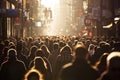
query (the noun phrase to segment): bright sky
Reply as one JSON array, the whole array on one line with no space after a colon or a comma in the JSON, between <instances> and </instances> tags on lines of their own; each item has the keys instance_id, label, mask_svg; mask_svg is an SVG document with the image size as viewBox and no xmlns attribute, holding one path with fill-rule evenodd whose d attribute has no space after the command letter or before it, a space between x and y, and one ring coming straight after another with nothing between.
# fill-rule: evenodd
<instances>
[{"instance_id":1,"label":"bright sky","mask_svg":"<svg viewBox=\"0 0 120 80\"><path fill-rule=\"evenodd\" d=\"M41 0L41 4L42 4L47 7L53 8L55 5L59 4L59 0Z\"/></svg>"}]
</instances>

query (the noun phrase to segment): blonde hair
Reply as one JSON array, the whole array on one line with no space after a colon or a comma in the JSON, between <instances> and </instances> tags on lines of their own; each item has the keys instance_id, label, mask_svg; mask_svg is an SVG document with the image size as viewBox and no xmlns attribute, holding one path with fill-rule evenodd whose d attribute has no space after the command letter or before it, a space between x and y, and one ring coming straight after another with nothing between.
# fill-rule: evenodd
<instances>
[{"instance_id":1,"label":"blonde hair","mask_svg":"<svg viewBox=\"0 0 120 80\"><path fill-rule=\"evenodd\" d=\"M43 78L43 74L39 71L36 69L33 68L31 69L25 74L24 79L24 80L28 80L28 78L30 74L30 73L34 72L38 74L39 78L39 80L45 80Z\"/></svg>"}]
</instances>

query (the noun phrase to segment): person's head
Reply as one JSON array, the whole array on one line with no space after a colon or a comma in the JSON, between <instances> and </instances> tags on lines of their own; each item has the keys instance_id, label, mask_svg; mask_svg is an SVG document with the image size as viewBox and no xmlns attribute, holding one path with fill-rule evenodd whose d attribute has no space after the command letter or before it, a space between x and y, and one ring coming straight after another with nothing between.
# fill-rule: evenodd
<instances>
[{"instance_id":1,"label":"person's head","mask_svg":"<svg viewBox=\"0 0 120 80\"><path fill-rule=\"evenodd\" d=\"M62 54L67 53L72 54L72 50L70 46L68 45L65 46L60 49L60 53Z\"/></svg>"},{"instance_id":2,"label":"person's head","mask_svg":"<svg viewBox=\"0 0 120 80\"><path fill-rule=\"evenodd\" d=\"M7 55L9 58L10 59L15 59L17 56L17 51L14 49L9 49Z\"/></svg>"},{"instance_id":3,"label":"person's head","mask_svg":"<svg viewBox=\"0 0 120 80\"><path fill-rule=\"evenodd\" d=\"M42 45L41 48L43 51L47 51L48 47L46 45Z\"/></svg>"},{"instance_id":4,"label":"person's head","mask_svg":"<svg viewBox=\"0 0 120 80\"><path fill-rule=\"evenodd\" d=\"M25 75L25 79L23 80L45 80L43 78L43 74L39 73L41 72L36 69L33 69L32 67L32 69L28 71Z\"/></svg>"},{"instance_id":5,"label":"person's head","mask_svg":"<svg viewBox=\"0 0 120 80\"><path fill-rule=\"evenodd\" d=\"M59 48L59 44L58 43L54 43L53 46L53 47L54 50L58 50Z\"/></svg>"},{"instance_id":6,"label":"person's head","mask_svg":"<svg viewBox=\"0 0 120 80\"><path fill-rule=\"evenodd\" d=\"M34 59L35 55L36 50L37 52L38 47L36 46L32 46L30 49L29 56L33 57Z\"/></svg>"},{"instance_id":7,"label":"person's head","mask_svg":"<svg viewBox=\"0 0 120 80\"><path fill-rule=\"evenodd\" d=\"M14 42L10 42L9 45L9 49L12 48L16 49L16 46Z\"/></svg>"},{"instance_id":8,"label":"person's head","mask_svg":"<svg viewBox=\"0 0 120 80\"><path fill-rule=\"evenodd\" d=\"M37 46L33 45L30 49L31 53L36 51L38 48Z\"/></svg>"},{"instance_id":9,"label":"person's head","mask_svg":"<svg viewBox=\"0 0 120 80\"><path fill-rule=\"evenodd\" d=\"M111 51L111 45L108 43L104 43L106 44L102 45L102 47L101 47L103 51L103 52L110 53Z\"/></svg>"},{"instance_id":10,"label":"person's head","mask_svg":"<svg viewBox=\"0 0 120 80\"><path fill-rule=\"evenodd\" d=\"M75 57L75 59L83 59L87 60L88 58L88 52L84 45L76 45L74 49L73 57L74 55Z\"/></svg>"},{"instance_id":11,"label":"person's head","mask_svg":"<svg viewBox=\"0 0 120 80\"><path fill-rule=\"evenodd\" d=\"M41 48L45 53L46 58L48 58L50 54L50 52L47 46L46 45L42 45Z\"/></svg>"},{"instance_id":12,"label":"person's head","mask_svg":"<svg viewBox=\"0 0 120 80\"><path fill-rule=\"evenodd\" d=\"M44 56L45 58L45 54L43 50L42 49L38 49L35 54L36 58L38 56L43 58Z\"/></svg>"},{"instance_id":13,"label":"person's head","mask_svg":"<svg viewBox=\"0 0 120 80\"><path fill-rule=\"evenodd\" d=\"M106 61L107 57L109 54L110 53L104 53L104 54L100 56L98 63L104 65L102 64L107 65Z\"/></svg>"},{"instance_id":14,"label":"person's head","mask_svg":"<svg viewBox=\"0 0 120 80\"><path fill-rule=\"evenodd\" d=\"M109 54L110 53L105 53L101 55L98 61L97 63L96 61L96 67L99 69L100 73L104 72L107 68L107 62L106 64L107 58L107 57Z\"/></svg>"},{"instance_id":15,"label":"person's head","mask_svg":"<svg viewBox=\"0 0 120 80\"><path fill-rule=\"evenodd\" d=\"M120 52L113 52L109 54L107 58L107 67L109 71L118 70L120 70Z\"/></svg>"},{"instance_id":16,"label":"person's head","mask_svg":"<svg viewBox=\"0 0 120 80\"><path fill-rule=\"evenodd\" d=\"M34 62L34 68L39 70L39 71L43 72L47 69L47 65L43 58L41 57L35 57Z\"/></svg>"},{"instance_id":17,"label":"person's head","mask_svg":"<svg viewBox=\"0 0 120 80\"><path fill-rule=\"evenodd\" d=\"M88 51L93 50L95 49L95 45L94 44L90 44L88 48Z\"/></svg>"}]
</instances>

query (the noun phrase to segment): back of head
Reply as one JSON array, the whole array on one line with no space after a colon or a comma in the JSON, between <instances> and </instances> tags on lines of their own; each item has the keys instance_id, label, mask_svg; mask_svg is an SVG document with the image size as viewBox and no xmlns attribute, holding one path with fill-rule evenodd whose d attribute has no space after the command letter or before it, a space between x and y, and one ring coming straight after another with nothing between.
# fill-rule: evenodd
<instances>
[{"instance_id":1,"label":"back of head","mask_svg":"<svg viewBox=\"0 0 120 80\"><path fill-rule=\"evenodd\" d=\"M38 56L43 58L44 57L45 57L44 51L42 49L38 49L35 54L35 56Z\"/></svg>"},{"instance_id":2,"label":"back of head","mask_svg":"<svg viewBox=\"0 0 120 80\"><path fill-rule=\"evenodd\" d=\"M17 55L17 53L15 49L9 49L7 54L9 57L9 59L14 59Z\"/></svg>"},{"instance_id":3,"label":"back of head","mask_svg":"<svg viewBox=\"0 0 120 80\"><path fill-rule=\"evenodd\" d=\"M104 43L106 44L103 44L101 48L102 48L103 52L110 53L111 51L111 47L109 43Z\"/></svg>"},{"instance_id":4,"label":"back of head","mask_svg":"<svg viewBox=\"0 0 120 80\"><path fill-rule=\"evenodd\" d=\"M14 42L9 42L8 46L15 45Z\"/></svg>"},{"instance_id":5,"label":"back of head","mask_svg":"<svg viewBox=\"0 0 120 80\"><path fill-rule=\"evenodd\" d=\"M109 53L108 53L103 53L105 54L101 55L99 59L100 63L107 65L106 64L107 55L108 57Z\"/></svg>"},{"instance_id":6,"label":"back of head","mask_svg":"<svg viewBox=\"0 0 120 80\"><path fill-rule=\"evenodd\" d=\"M57 42L53 44L54 51L56 49L59 49L59 42L58 44Z\"/></svg>"},{"instance_id":7,"label":"back of head","mask_svg":"<svg viewBox=\"0 0 120 80\"><path fill-rule=\"evenodd\" d=\"M109 54L107 58L107 66L110 71L113 70L111 71L116 70L120 70L120 52L113 52Z\"/></svg>"},{"instance_id":8,"label":"back of head","mask_svg":"<svg viewBox=\"0 0 120 80\"><path fill-rule=\"evenodd\" d=\"M45 53L45 57L47 57L48 58L51 53L50 52L50 51L46 45L42 45L41 48L44 52Z\"/></svg>"},{"instance_id":9,"label":"back of head","mask_svg":"<svg viewBox=\"0 0 120 80\"><path fill-rule=\"evenodd\" d=\"M46 45L42 45L41 48L42 50L46 51L47 50L47 46Z\"/></svg>"},{"instance_id":10,"label":"back of head","mask_svg":"<svg viewBox=\"0 0 120 80\"><path fill-rule=\"evenodd\" d=\"M35 53L37 50L38 49L37 46L32 46L30 49L29 56L33 59L35 57Z\"/></svg>"},{"instance_id":11,"label":"back of head","mask_svg":"<svg viewBox=\"0 0 120 80\"><path fill-rule=\"evenodd\" d=\"M91 50L94 50L95 46L94 44L90 44L88 48L89 52Z\"/></svg>"},{"instance_id":12,"label":"back of head","mask_svg":"<svg viewBox=\"0 0 120 80\"><path fill-rule=\"evenodd\" d=\"M61 54L67 53L71 54L72 52L72 50L70 46L69 45L65 45L67 46L62 47L60 51Z\"/></svg>"},{"instance_id":13,"label":"back of head","mask_svg":"<svg viewBox=\"0 0 120 80\"><path fill-rule=\"evenodd\" d=\"M25 75L25 79L23 80L43 80L43 75L40 73L41 72L35 69L32 69L28 71Z\"/></svg>"},{"instance_id":14,"label":"back of head","mask_svg":"<svg viewBox=\"0 0 120 80\"><path fill-rule=\"evenodd\" d=\"M86 46L80 45L76 45L75 47L75 51L74 49L76 59L85 59L88 54L88 52L86 48L84 47Z\"/></svg>"},{"instance_id":15,"label":"back of head","mask_svg":"<svg viewBox=\"0 0 120 80\"><path fill-rule=\"evenodd\" d=\"M35 69L37 69L41 71L42 72L43 72L47 69L47 65L43 58L41 57L35 57L34 61L34 65Z\"/></svg>"},{"instance_id":16,"label":"back of head","mask_svg":"<svg viewBox=\"0 0 120 80\"><path fill-rule=\"evenodd\" d=\"M109 69L114 70L114 69L119 70L120 70L120 57L118 56L114 56L116 57L111 58L109 64Z\"/></svg>"},{"instance_id":17,"label":"back of head","mask_svg":"<svg viewBox=\"0 0 120 80\"><path fill-rule=\"evenodd\" d=\"M34 52L38 49L37 46L33 45L30 49L31 52Z\"/></svg>"},{"instance_id":18,"label":"back of head","mask_svg":"<svg viewBox=\"0 0 120 80\"><path fill-rule=\"evenodd\" d=\"M39 75L35 72L31 72L28 77L28 80L39 80Z\"/></svg>"}]
</instances>

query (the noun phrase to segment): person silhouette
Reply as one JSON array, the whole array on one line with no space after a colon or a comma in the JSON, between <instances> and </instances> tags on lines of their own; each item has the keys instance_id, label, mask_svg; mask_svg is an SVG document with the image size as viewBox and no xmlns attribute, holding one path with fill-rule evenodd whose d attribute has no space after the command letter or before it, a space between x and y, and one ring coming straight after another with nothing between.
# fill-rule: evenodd
<instances>
[{"instance_id":1,"label":"person silhouette","mask_svg":"<svg viewBox=\"0 0 120 80\"><path fill-rule=\"evenodd\" d=\"M30 69L26 74L25 73L24 80L45 80L43 78L43 74L39 71L36 69L32 69L34 68Z\"/></svg>"},{"instance_id":2,"label":"person silhouette","mask_svg":"<svg viewBox=\"0 0 120 80\"><path fill-rule=\"evenodd\" d=\"M106 71L105 71L101 74L100 78L96 79L99 80L119 80L120 78L120 52L111 52L107 57L107 67Z\"/></svg>"},{"instance_id":3,"label":"person silhouette","mask_svg":"<svg viewBox=\"0 0 120 80\"><path fill-rule=\"evenodd\" d=\"M84 45L79 44L77 45L76 45L73 53L74 61L63 66L60 72L59 77L60 80L96 80L100 75L98 71L92 67L91 66L88 62L88 52Z\"/></svg>"},{"instance_id":4,"label":"person silhouette","mask_svg":"<svg viewBox=\"0 0 120 80\"><path fill-rule=\"evenodd\" d=\"M24 73L25 75L26 69L25 64L21 61L17 59L17 51L16 50L11 48L11 49L8 50L8 55L7 53L8 59L6 61L1 64L0 73L0 79L3 80L22 80L24 77Z\"/></svg>"}]
</instances>

